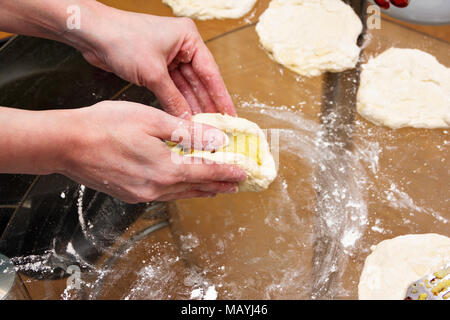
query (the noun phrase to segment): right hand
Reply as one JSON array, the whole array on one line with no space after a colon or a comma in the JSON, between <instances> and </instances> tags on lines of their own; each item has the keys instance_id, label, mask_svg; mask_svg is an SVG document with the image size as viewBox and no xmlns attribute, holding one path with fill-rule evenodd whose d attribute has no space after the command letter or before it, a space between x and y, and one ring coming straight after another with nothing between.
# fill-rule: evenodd
<instances>
[{"instance_id":1,"label":"right hand","mask_svg":"<svg viewBox=\"0 0 450 320\"><path fill-rule=\"evenodd\" d=\"M214 196L218 193L232 193L237 191L237 183L246 179L246 172L238 166L212 163L187 164L172 160L179 155L172 153L163 140L170 140L174 131L181 128L189 131L194 142L193 122L174 117L158 109L131 102L105 101L90 107L72 110L74 133L67 144L61 173L82 184L130 203L148 202L155 200L164 201L185 198ZM195 137L195 143L204 147L219 147L225 144L225 135L219 130L209 126L196 124L196 129L201 126L204 133L202 137Z\"/></svg>"},{"instance_id":2,"label":"right hand","mask_svg":"<svg viewBox=\"0 0 450 320\"><path fill-rule=\"evenodd\" d=\"M63 42L77 48L90 63L135 84L146 87L154 93L166 111L172 115L189 119L194 114L203 112L214 113L218 112L235 116L236 111L213 56L203 41L193 21L187 18L163 17L120 10L104 5L98 1L84 0L42 0L38 1L24 0L4 1L0 0L0 29L12 33L43 37ZM81 27L68 30L68 7L75 7L79 8Z\"/></svg>"},{"instance_id":3,"label":"right hand","mask_svg":"<svg viewBox=\"0 0 450 320\"><path fill-rule=\"evenodd\" d=\"M189 119L194 114L203 112L236 115L236 111L213 56L203 41L193 21L187 18L179 18L163 17L123 11L102 6L97 8L102 10L97 13L95 23L87 25L92 27L92 32L86 33L84 40L91 44L87 48L79 48L85 57L90 63L107 71L113 72L124 79L138 85L143 86L154 92L164 109L172 115Z\"/></svg>"}]
</instances>

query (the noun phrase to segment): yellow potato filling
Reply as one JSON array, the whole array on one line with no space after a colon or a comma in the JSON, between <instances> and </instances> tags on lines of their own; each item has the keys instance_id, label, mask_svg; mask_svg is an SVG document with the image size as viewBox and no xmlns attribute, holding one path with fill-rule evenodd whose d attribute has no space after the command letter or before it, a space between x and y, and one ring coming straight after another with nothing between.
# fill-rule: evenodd
<instances>
[{"instance_id":1,"label":"yellow potato filling","mask_svg":"<svg viewBox=\"0 0 450 320\"><path fill-rule=\"evenodd\" d=\"M257 135L247 134L240 132L225 132L229 139L229 144L225 147L209 152L213 153L216 152L226 152L245 155L244 156L253 160L259 165L263 164L262 163L260 152L260 139ZM199 154L206 151L196 150L192 148L183 148L179 147L176 143L172 142L165 142L172 150L177 152L182 155L190 154L192 155Z\"/></svg>"}]
</instances>

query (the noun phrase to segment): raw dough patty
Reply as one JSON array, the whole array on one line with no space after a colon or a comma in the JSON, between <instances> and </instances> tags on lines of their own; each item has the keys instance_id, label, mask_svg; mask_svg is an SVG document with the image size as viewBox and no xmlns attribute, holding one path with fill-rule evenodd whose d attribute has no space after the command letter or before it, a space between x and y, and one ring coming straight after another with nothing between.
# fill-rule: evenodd
<instances>
[{"instance_id":1,"label":"raw dough patty","mask_svg":"<svg viewBox=\"0 0 450 320\"><path fill-rule=\"evenodd\" d=\"M339 72L349 69L354 68L359 58L360 49L357 45L357 40L362 30L362 25L361 21L352 8L340 0L273 0L267 10L262 14L256 27L262 46L268 51L273 60L304 76L317 76L326 71Z\"/></svg>"},{"instance_id":2,"label":"raw dough patty","mask_svg":"<svg viewBox=\"0 0 450 320\"><path fill-rule=\"evenodd\" d=\"M393 300L404 299L409 285L430 273L438 271L446 265L450 260L450 238L442 235L434 234L413 234L396 237L392 239L383 241L371 248L373 252L367 257L360 279L358 290L359 299L364 300Z\"/></svg>"},{"instance_id":3,"label":"raw dough patty","mask_svg":"<svg viewBox=\"0 0 450 320\"><path fill-rule=\"evenodd\" d=\"M448 128L450 123L450 70L438 62L434 56L416 49L407 49L391 48L362 66L361 81L358 96L357 110L362 116L376 124L383 125L393 128L409 127L422 128Z\"/></svg>"},{"instance_id":4,"label":"raw dough patty","mask_svg":"<svg viewBox=\"0 0 450 320\"><path fill-rule=\"evenodd\" d=\"M191 150L182 152L184 156L200 157L213 162L231 164L236 164L242 167L247 173L247 179L239 184L239 191L250 191L257 192L267 189L277 175L276 165L272 155L265 135L258 125L246 119L224 115L217 113L201 113L192 117L192 121L209 125L219 129L226 133L229 139L228 145L214 152ZM176 151L173 147L172 150Z\"/></svg>"},{"instance_id":5,"label":"raw dough patty","mask_svg":"<svg viewBox=\"0 0 450 320\"><path fill-rule=\"evenodd\" d=\"M215 19L213 18L222 19L231 18L236 19L241 17L248 13L253 7L257 0L163 0L163 2L171 7L175 15L180 16L184 16L200 20Z\"/></svg>"}]
</instances>

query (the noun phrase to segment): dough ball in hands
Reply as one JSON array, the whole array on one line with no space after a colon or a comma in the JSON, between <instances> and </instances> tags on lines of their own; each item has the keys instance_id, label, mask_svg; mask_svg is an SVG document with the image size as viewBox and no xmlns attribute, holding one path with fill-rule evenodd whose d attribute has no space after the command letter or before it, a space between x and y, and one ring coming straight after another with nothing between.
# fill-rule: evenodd
<instances>
[{"instance_id":1,"label":"dough ball in hands","mask_svg":"<svg viewBox=\"0 0 450 320\"><path fill-rule=\"evenodd\" d=\"M220 19L228 19L226 18L236 19L240 18L247 14L253 7L257 0L163 0L164 3L171 7L175 15L188 17L199 20Z\"/></svg>"},{"instance_id":2,"label":"dough ball in hands","mask_svg":"<svg viewBox=\"0 0 450 320\"><path fill-rule=\"evenodd\" d=\"M191 157L202 158L208 161L212 162L228 164L235 164L240 166L247 172L247 179L239 184L239 191L250 191L257 192L267 189L277 175L277 168L264 132L258 125L246 119L224 115L217 113L202 113L194 115L191 120L195 122L209 125L217 128L223 131L228 137L228 144L221 149L209 151L196 150L191 148L187 149L179 145L169 145L173 151L181 154L186 157Z\"/></svg>"},{"instance_id":3,"label":"dough ball in hands","mask_svg":"<svg viewBox=\"0 0 450 320\"><path fill-rule=\"evenodd\" d=\"M404 300L409 285L430 273L438 271L444 267L450 262L450 238L437 234L410 234L383 241L372 248L372 252L367 258L359 281L358 292L359 299L364 300Z\"/></svg>"},{"instance_id":4,"label":"dough ball in hands","mask_svg":"<svg viewBox=\"0 0 450 320\"><path fill-rule=\"evenodd\" d=\"M256 27L260 42L267 51L273 60L304 76L317 76L325 72L339 72L354 68L358 62L361 49L357 44L357 40L362 31L363 26L361 21L352 8L340 0L273 0L267 10L262 14Z\"/></svg>"},{"instance_id":5,"label":"dough ball in hands","mask_svg":"<svg viewBox=\"0 0 450 320\"><path fill-rule=\"evenodd\" d=\"M425 128L448 128L450 124L450 69L439 63L435 57L425 52L415 49L391 48L371 60L366 64L362 65L361 80L357 98L357 111L362 116L373 123L396 129L404 127Z\"/></svg>"}]
</instances>

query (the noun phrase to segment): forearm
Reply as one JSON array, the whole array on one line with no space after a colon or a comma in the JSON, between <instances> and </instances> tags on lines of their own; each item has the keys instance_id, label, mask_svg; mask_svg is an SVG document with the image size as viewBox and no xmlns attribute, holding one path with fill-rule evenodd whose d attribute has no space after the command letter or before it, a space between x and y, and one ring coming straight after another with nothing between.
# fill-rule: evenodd
<instances>
[{"instance_id":1,"label":"forearm","mask_svg":"<svg viewBox=\"0 0 450 320\"><path fill-rule=\"evenodd\" d=\"M82 51L90 49L98 44L95 43L100 40L95 31L96 23L98 28L99 19L105 12L113 9L103 5L94 0L0 0L0 30L12 33L40 37L55 40L69 44ZM79 28L70 24L73 18L74 11L70 10L72 7L79 11Z\"/></svg>"},{"instance_id":2,"label":"forearm","mask_svg":"<svg viewBox=\"0 0 450 320\"><path fill-rule=\"evenodd\" d=\"M38 111L29 111L0 107L0 173L14 173L41 174L60 173L64 171L65 160L70 149L73 144L73 133L77 131L71 129L76 126L76 122L73 117L72 111L68 110Z\"/></svg>"}]
</instances>

